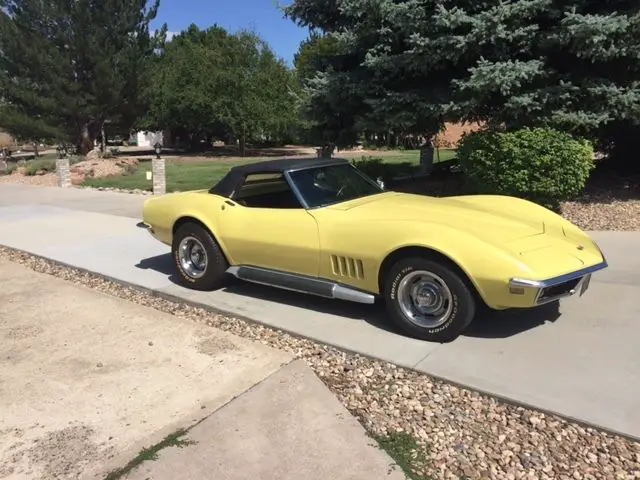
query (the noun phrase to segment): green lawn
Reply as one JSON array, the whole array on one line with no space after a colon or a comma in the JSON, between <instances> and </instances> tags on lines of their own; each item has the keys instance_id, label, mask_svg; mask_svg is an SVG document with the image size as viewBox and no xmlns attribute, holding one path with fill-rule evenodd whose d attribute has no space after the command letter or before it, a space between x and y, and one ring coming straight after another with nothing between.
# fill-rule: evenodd
<instances>
[{"instance_id":1,"label":"green lawn","mask_svg":"<svg viewBox=\"0 0 640 480\"><path fill-rule=\"evenodd\" d=\"M231 166L239 164L240 162L233 163L216 161L209 163L180 163L176 164L168 161L165 167L165 172L168 192L194 190L198 189L209 188L225 175ZM128 173L123 175L96 179L88 179L82 184L86 186L110 188L152 190L152 181L146 179L146 172L151 171L151 162L140 163L134 173Z\"/></svg>"},{"instance_id":2,"label":"green lawn","mask_svg":"<svg viewBox=\"0 0 640 480\"><path fill-rule=\"evenodd\" d=\"M372 153L371 157L376 158L382 158L385 163L411 163L417 165L419 161L419 150L395 150L383 156L382 154L378 156ZM449 160L455 157L455 150L451 149L441 149L434 154L436 162Z\"/></svg>"},{"instance_id":3,"label":"green lawn","mask_svg":"<svg viewBox=\"0 0 640 480\"><path fill-rule=\"evenodd\" d=\"M243 160L215 160L189 163L189 162L177 162L167 161L166 166L167 192L183 191L209 188L222 178L232 166L245 163L251 163L256 161L265 160L265 158L248 158ZM108 188L152 190L152 181L146 179L146 172L151 171L151 162L145 162L139 164L135 172L118 176L96 179L88 179L84 182L85 186ZM419 161L419 150L408 150L389 153L379 157L386 163L392 164L409 163L417 166ZM453 150L440 150L440 161L451 159L456 155ZM353 159L360 159L360 156Z\"/></svg>"}]
</instances>

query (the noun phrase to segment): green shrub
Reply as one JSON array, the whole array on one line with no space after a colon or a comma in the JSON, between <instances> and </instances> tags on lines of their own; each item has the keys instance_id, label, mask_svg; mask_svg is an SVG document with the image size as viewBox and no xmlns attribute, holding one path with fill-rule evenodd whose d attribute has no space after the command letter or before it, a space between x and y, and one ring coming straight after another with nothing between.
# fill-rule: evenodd
<instances>
[{"instance_id":1,"label":"green shrub","mask_svg":"<svg viewBox=\"0 0 640 480\"><path fill-rule=\"evenodd\" d=\"M25 168L25 174L31 176L36 175L38 171L43 171L47 173L56 171L56 161L53 159L40 159L38 160L32 160L26 163Z\"/></svg>"},{"instance_id":2,"label":"green shrub","mask_svg":"<svg viewBox=\"0 0 640 480\"><path fill-rule=\"evenodd\" d=\"M591 172L594 167L593 146L587 142L578 140L567 134L553 129L533 128L527 128L512 132L499 132L479 131L467 135L462 139L458 151L458 157L470 187L478 193L509 195L527 199L550 208L558 208L560 202L576 197L582 192Z\"/></svg>"}]
</instances>

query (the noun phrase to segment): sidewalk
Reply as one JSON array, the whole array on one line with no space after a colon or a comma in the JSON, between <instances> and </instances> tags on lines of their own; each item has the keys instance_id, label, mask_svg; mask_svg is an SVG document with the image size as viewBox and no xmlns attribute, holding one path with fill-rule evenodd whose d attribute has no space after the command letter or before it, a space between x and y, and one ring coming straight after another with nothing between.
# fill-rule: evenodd
<instances>
[{"instance_id":1,"label":"sidewalk","mask_svg":"<svg viewBox=\"0 0 640 480\"><path fill-rule=\"evenodd\" d=\"M378 446L373 439L364 440L362 426L345 410L302 360L287 365L192 429L185 438L187 445L164 449L156 461L146 462L125 478L133 480L244 480L248 479L271 480L405 480L404 474Z\"/></svg>"},{"instance_id":2,"label":"sidewalk","mask_svg":"<svg viewBox=\"0 0 640 480\"><path fill-rule=\"evenodd\" d=\"M0 188L0 203L14 206L0 207L0 243L143 287L180 301L185 301L253 320L326 343L405 366L519 403L556 413L628 435L640 438L640 350L636 347L640 333L640 257L635 253L640 242L640 232L594 232L594 236L601 246L611 266L594 277L589 291L584 297L564 300L557 311L552 305L534 311L505 313L477 320L468 332L451 344L440 345L407 338L391 330L380 305L369 306L322 299L249 284L240 284L213 292L199 292L186 289L175 283L175 272L168 249L135 226L136 218L85 212L82 208L96 210L107 206L100 192L75 191L76 198L86 200L75 205L73 210L45 205L67 205L67 193L58 195L54 188L40 205L15 203L3 196Z\"/></svg>"},{"instance_id":3,"label":"sidewalk","mask_svg":"<svg viewBox=\"0 0 640 480\"><path fill-rule=\"evenodd\" d=\"M0 294L0 457L0 477L5 479L82 478L98 480L128 464L144 448L151 447L179 430L192 428L185 436L195 443L184 449L168 446L157 461L146 461L130 473L130 478L195 480L260 478L265 479L404 479L400 470L388 475L392 459L375 445L359 424L301 360L291 363L291 355L212 328L190 322L28 269L20 265L0 260L0 276L4 282Z\"/></svg>"}]
</instances>

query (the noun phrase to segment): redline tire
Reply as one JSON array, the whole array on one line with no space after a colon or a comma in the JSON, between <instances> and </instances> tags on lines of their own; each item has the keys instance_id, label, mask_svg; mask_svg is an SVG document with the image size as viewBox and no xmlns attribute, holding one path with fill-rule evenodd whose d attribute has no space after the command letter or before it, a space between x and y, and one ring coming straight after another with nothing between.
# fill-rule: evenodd
<instances>
[{"instance_id":1,"label":"redline tire","mask_svg":"<svg viewBox=\"0 0 640 480\"><path fill-rule=\"evenodd\" d=\"M196 290L209 291L218 289L225 285L227 276L226 271L229 265L223 252L215 239L210 232L197 223L189 222L180 226L173 236L172 247L172 257L178 273L180 284L188 288ZM187 239L197 245L202 247L206 255L205 267L195 275L181 260L180 245Z\"/></svg>"},{"instance_id":2,"label":"redline tire","mask_svg":"<svg viewBox=\"0 0 640 480\"><path fill-rule=\"evenodd\" d=\"M452 341L462 334L474 318L476 311L476 301L473 293L467 281L456 271L443 262L420 257L406 257L398 260L391 268L384 283L384 297L387 311L393 322L399 329L403 333L414 338L441 343ZM412 275L418 278L425 278L429 280L418 285L427 290L419 299L426 301L433 301L437 307L438 301L442 301L444 313L437 317L437 324L431 325L427 324L429 317L419 313L413 316L406 313L413 308L418 313L415 302L416 295L409 295L412 301L412 307L408 306L406 288L403 279L409 280ZM419 325L416 318L425 319L425 325ZM436 291L440 288L440 296Z\"/></svg>"}]
</instances>

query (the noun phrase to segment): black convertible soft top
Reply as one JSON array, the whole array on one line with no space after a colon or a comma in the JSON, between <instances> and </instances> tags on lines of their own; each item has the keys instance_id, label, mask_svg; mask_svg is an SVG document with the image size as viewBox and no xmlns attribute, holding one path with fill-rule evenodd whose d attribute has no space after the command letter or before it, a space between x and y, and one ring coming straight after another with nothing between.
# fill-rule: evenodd
<instances>
[{"instance_id":1,"label":"black convertible soft top","mask_svg":"<svg viewBox=\"0 0 640 480\"><path fill-rule=\"evenodd\" d=\"M343 164L348 163L348 160L340 158L322 159L313 157L291 159L284 158L233 166L221 180L209 190L210 193L219 195L227 198L231 196L236 188L244 179L247 175L259 173L282 173L287 171L305 168L311 168Z\"/></svg>"}]
</instances>

